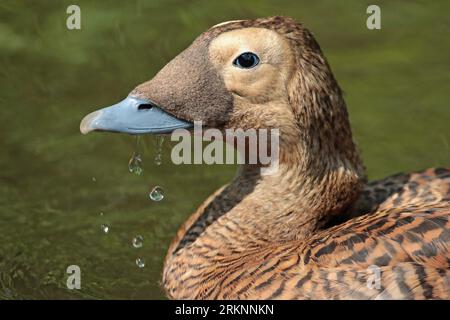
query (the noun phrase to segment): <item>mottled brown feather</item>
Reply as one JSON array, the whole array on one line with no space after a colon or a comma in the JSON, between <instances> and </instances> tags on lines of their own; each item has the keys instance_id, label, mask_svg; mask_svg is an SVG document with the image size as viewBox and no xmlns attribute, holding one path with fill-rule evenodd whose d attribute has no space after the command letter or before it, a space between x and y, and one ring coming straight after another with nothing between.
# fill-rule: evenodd
<instances>
[{"instance_id":1,"label":"mottled brown feather","mask_svg":"<svg viewBox=\"0 0 450 320\"><path fill-rule=\"evenodd\" d=\"M199 267L193 267L188 260L173 270L169 269L170 275L165 274L165 287L172 298L216 299L450 299L450 257L449 253L450 233L450 169L430 169L423 172L395 176L369 183L362 194L365 204L371 203L375 209L362 215L350 219L338 225L322 230L307 240L270 244L262 244L253 248L248 248L243 252L224 252L218 255L222 248L212 246L192 245L188 248ZM370 289L367 285L368 278L371 274L367 268L376 264L381 270L381 289ZM377 193L387 183L394 191L382 201ZM203 264L202 259L214 260L213 267L207 263ZM174 288L170 287L172 277L179 278L180 282L173 282ZM184 290L186 283L190 283L189 290ZM392 207L392 201L396 201L397 207ZM230 232L229 237L236 236Z\"/></svg>"},{"instance_id":2,"label":"mottled brown feather","mask_svg":"<svg viewBox=\"0 0 450 320\"><path fill-rule=\"evenodd\" d=\"M273 17L260 19L237 21L214 27L201 35L192 45L170 63L152 80L136 88L132 94L158 102L167 111L181 118L190 120L199 118L212 126L227 128L280 127L280 168L275 175L262 176L259 165L242 165L234 180L209 197L179 230L170 247L165 261L162 284L168 296L175 299L450 299L449 261L450 227L450 170L443 168L408 174L402 174L367 183L362 161L353 138L342 93L320 48L311 33L302 25L287 17ZM226 90L227 82L217 69L217 62L204 55L219 36L241 29L238 39L248 37L245 28L267 29L282 37L280 48L288 47L282 54L290 68L282 77L286 82L277 82L259 95L246 97ZM368 286L373 265L378 266L381 276L380 289ZM180 76L172 83L172 78L184 71L190 76L188 83ZM207 96L213 100L210 105L204 104Z\"/></svg>"}]
</instances>

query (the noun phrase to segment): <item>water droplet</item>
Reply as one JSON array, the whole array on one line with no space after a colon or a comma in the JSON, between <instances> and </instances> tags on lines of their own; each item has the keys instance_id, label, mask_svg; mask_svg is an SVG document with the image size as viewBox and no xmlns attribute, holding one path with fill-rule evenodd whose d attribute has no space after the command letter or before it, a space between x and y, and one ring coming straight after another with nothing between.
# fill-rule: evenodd
<instances>
[{"instance_id":1,"label":"water droplet","mask_svg":"<svg viewBox=\"0 0 450 320\"><path fill-rule=\"evenodd\" d=\"M135 137L135 149L131 158L129 161L128 166L130 173L133 173L137 175L141 175L143 171L142 166L142 160L141 156L139 152L139 137L137 134Z\"/></svg>"},{"instance_id":2,"label":"water droplet","mask_svg":"<svg viewBox=\"0 0 450 320\"><path fill-rule=\"evenodd\" d=\"M134 152L129 162L128 167L130 173L133 173L137 175L141 175L143 171L142 166L142 160L140 154Z\"/></svg>"},{"instance_id":3,"label":"water droplet","mask_svg":"<svg viewBox=\"0 0 450 320\"><path fill-rule=\"evenodd\" d=\"M143 245L144 239L141 235L137 235L132 241L132 244L134 248L141 248Z\"/></svg>"},{"instance_id":4,"label":"water droplet","mask_svg":"<svg viewBox=\"0 0 450 320\"><path fill-rule=\"evenodd\" d=\"M155 165L159 166L160 165L162 164L162 156L161 154L157 154L155 157L154 161Z\"/></svg>"},{"instance_id":5,"label":"water droplet","mask_svg":"<svg viewBox=\"0 0 450 320\"><path fill-rule=\"evenodd\" d=\"M149 198L154 201L160 201L164 199L164 193L163 189L159 186L155 186L150 192L149 194Z\"/></svg>"},{"instance_id":6,"label":"water droplet","mask_svg":"<svg viewBox=\"0 0 450 320\"><path fill-rule=\"evenodd\" d=\"M108 233L109 231L109 226L106 224L101 224L101 229L104 233Z\"/></svg>"},{"instance_id":7,"label":"water droplet","mask_svg":"<svg viewBox=\"0 0 450 320\"><path fill-rule=\"evenodd\" d=\"M95 182L97 181L95 177L92 177L92 181Z\"/></svg>"},{"instance_id":8,"label":"water droplet","mask_svg":"<svg viewBox=\"0 0 450 320\"><path fill-rule=\"evenodd\" d=\"M140 268L144 268L145 266L145 260L142 258L137 258L136 261L136 265Z\"/></svg>"},{"instance_id":9,"label":"water droplet","mask_svg":"<svg viewBox=\"0 0 450 320\"><path fill-rule=\"evenodd\" d=\"M102 212L100 212L99 215L102 216L105 214Z\"/></svg>"},{"instance_id":10,"label":"water droplet","mask_svg":"<svg viewBox=\"0 0 450 320\"><path fill-rule=\"evenodd\" d=\"M163 135L157 135L156 138L157 149L159 150L162 149L163 144L165 139Z\"/></svg>"},{"instance_id":11,"label":"water droplet","mask_svg":"<svg viewBox=\"0 0 450 320\"><path fill-rule=\"evenodd\" d=\"M160 135L157 135L156 140L156 153L154 161L154 163L158 166L162 164L162 148L164 141L164 136Z\"/></svg>"}]
</instances>

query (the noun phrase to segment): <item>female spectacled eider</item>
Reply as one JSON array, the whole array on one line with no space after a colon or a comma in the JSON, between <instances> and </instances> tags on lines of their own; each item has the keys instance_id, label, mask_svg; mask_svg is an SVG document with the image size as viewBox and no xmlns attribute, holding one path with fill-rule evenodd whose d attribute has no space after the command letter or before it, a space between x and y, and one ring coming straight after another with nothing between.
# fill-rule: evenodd
<instances>
[{"instance_id":1,"label":"female spectacled eider","mask_svg":"<svg viewBox=\"0 0 450 320\"><path fill-rule=\"evenodd\" d=\"M450 299L449 245L450 241L450 169L431 169L421 172L397 175L367 184L362 161L353 140L342 93L319 46L309 31L302 25L287 17L272 17L253 20L232 21L215 26L198 37L193 44L167 64L153 79L138 86L119 104L92 113L84 118L80 126L83 134L94 130L132 133L169 133L177 128L189 128L194 120L202 121L205 126L222 129L276 128L280 131L279 170L271 175L261 175L259 165L243 164L235 179L208 198L180 229L170 247L165 262L162 282L168 297L178 299ZM371 284L371 277L378 276L380 281Z\"/></svg>"}]
</instances>

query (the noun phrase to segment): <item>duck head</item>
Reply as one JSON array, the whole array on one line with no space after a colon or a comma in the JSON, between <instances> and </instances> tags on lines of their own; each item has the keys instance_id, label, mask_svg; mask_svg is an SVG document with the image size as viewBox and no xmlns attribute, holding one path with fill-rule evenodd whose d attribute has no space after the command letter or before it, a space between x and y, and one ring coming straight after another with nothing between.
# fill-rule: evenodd
<instances>
[{"instance_id":1,"label":"duck head","mask_svg":"<svg viewBox=\"0 0 450 320\"><path fill-rule=\"evenodd\" d=\"M203 126L221 129L279 128L281 157L297 158L305 167L317 164L318 170L322 170L328 159L328 168L349 167L362 176L362 165L352 137L345 104L341 91L319 46L310 32L301 24L288 17L272 17L252 20L231 21L217 25L200 35L194 42L159 71L154 78L138 86L120 103L91 113L82 120L80 127L82 134L94 131L110 131L134 134L153 133L169 133L178 128L190 128L194 121L201 121Z\"/></svg>"},{"instance_id":2,"label":"duck head","mask_svg":"<svg viewBox=\"0 0 450 320\"><path fill-rule=\"evenodd\" d=\"M267 20L265 24L262 20L230 22L215 26L201 35L185 50L166 65L153 79L138 86L122 101L112 106L91 113L82 120L80 127L82 134L94 131L110 131L134 134L170 132L177 128L189 128L194 121L201 121L204 126L219 128L242 128L277 127L285 121L277 121L278 117L286 118L286 110L278 106L287 103L287 84L294 62L292 52L286 39L270 26L276 26L276 20Z\"/></svg>"},{"instance_id":3,"label":"duck head","mask_svg":"<svg viewBox=\"0 0 450 320\"><path fill-rule=\"evenodd\" d=\"M80 128L84 134L94 130L101 131L114 131L134 134L139 133L157 133L162 131L169 132L178 127L188 127L194 121L202 121L205 126L212 127L265 127L269 125L279 126L281 122L276 121L276 117L285 117L288 110L276 107L287 102L287 85L295 63L292 50L288 41L280 32L279 28L293 22L286 18L273 18L247 21L235 21L217 25L201 35L187 48L166 65L153 79L138 86L122 101L110 107L102 109L90 114L83 119Z\"/></svg>"}]
</instances>

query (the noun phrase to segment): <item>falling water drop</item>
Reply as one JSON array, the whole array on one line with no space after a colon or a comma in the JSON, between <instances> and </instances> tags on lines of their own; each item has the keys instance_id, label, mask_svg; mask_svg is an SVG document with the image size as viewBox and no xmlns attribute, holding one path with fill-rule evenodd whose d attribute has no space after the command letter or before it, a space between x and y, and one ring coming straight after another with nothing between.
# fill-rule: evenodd
<instances>
[{"instance_id":1,"label":"falling water drop","mask_svg":"<svg viewBox=\"0 0 450 320\"><path fill-rule=\"evenodd\" d=\"M145 260L142 258L137 258L136 261L136 265L140 268L144 268L145 266Z\"/></svg>"},{"instance_id":2,"label":"falling water drop","mask_svg":"<svg viewBox=\"0 0 450 320\"><path fill-rule=\"evenodd\" d=\"M155 165L159 166L160 165L162 164L162 156L161 154L157 154L155 157L154 161Z\"/></svg>"},{"instance_id":3,"label":"falling water drop","mask_svg":"<svg viewBox=\"0 0 450 320\"><path fill-rule=\"evenodd\" d=\"M143 171L142 164L142 160L141 156L139 152L139 137L137 134L135 137L135 149L131 158L129 161L128 166L130 173L133 173L137 175L141 175Z\"/></svg>"},{"instance_id":4,"label":"falling water drop","mask_svg":"<svg viewBox=\"0 0 450 320\"><path fill-rule=\"evenodd\" d=\"M106 224L101 224L101 228L100 226L101 229L105 234L109 232L109 226Z\"/></svg>"},{"instance_id":5,"label":"falling water drop","mask_svg":"<svg viewBox=\"0 0 450 320\"><path fill-rule=\"evenodd\" d=\"M141 175L143 171L142 166L142 160L140 154L134 152L129 162L128 167L130 173L133 173L137 175Z\"/></svg>"},{"instance_id":6,"label":"falling water drop","mask_svg":"<svg viewBox=\"0 0 450 320\"><path fill-rule=\"evenodd\" d=\"M158 166L162 164L162 148L164 141L164 136L160 135L157 135L156 140L156 153L154 161L154 163Z\"/></svg>"},{"instance_id":7,"label":"falling water drop","mask_svg":"<svg viewBox=\"0 0 450 320\"><path fill-rule=\"evenodd\" d=\"M134 248L141 248L143 245L144 240L143 236L139 235L138 235L132 240L132 244Z\"/></svg>"},{"instance_id":8,"label":"falling water drop","mask_svg":"<svg viewBox=\"0 0 450 320\"><path fill-rule=\"evenodd\" d=\"M149 198L154 201L156 201L158 202L164 199L164 193L163 189L159 186L155 186L150 192L149 194Z\"/></svg>"}]
</instances>

